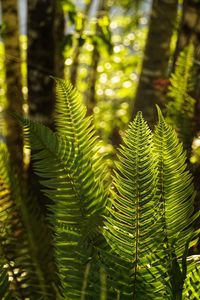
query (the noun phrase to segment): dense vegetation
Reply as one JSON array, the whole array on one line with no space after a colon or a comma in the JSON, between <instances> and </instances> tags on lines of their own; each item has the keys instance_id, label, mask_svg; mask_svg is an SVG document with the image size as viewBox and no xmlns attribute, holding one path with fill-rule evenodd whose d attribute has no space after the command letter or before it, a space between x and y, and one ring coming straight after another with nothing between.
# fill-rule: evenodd
<instances>
[{"instance_id":1,"label":"dense vegetation","mask_svg":"<svg viewBox=\"0 0 200 300\"><path fill-rule=\"evenodd\" d=\"M1 215L2 225L1 245L2 261L12 281L9 290L5 273L2 274L3 299L15 298L46 299L52 298L52 288L65 299L130 299L189 299L195 299L199 289L199 265L195 263L195 258L187 255L190 247L194 245L197 234L194 230L194 223L199 214L195 214L193 205L195 194L191 175L186 166L186 156L176 134L165 121L158 107L159 120L153 134L139 111L126 133L120 152L112 184L108 185L106 163L98 152L100 145L91 122L91 118L85 116L86 110L77 93L69 83L57 79L56 126L56 134L44 126L19 117L16 117L24 127L24 136L28 139L33 152L34 170L40 177L46 195L53 201L49 208L48 217L54 231L53 246L53 257L49 248L52 243L45 237L46 229L39 212L29 194L24 195L9 173L9 163L4 147L1 162L2 167L1 200L2 211Z\"/></svg>"},{"instance_id":2,"label":"dense vegetation","mask_svg":"<svg viewBox=\"0 0 200 300\"><path fill-rule=\"evenodd\" d=\"M200 245L199 241L200 227L199 211L200 207L200 138L200 70L199 66L200 24L200 0L144 1L83 0L79 1L61 0L53 1L27 0L27 20L21 19L16 0L1 0L2 18L0 50L0 106L0 299L46 300L55 299L139 299L167 299L171 300L190 299L200 299ZM26 25L26 34L22 36L19 24L22 20Z\"/></svg>"}]
</instances>

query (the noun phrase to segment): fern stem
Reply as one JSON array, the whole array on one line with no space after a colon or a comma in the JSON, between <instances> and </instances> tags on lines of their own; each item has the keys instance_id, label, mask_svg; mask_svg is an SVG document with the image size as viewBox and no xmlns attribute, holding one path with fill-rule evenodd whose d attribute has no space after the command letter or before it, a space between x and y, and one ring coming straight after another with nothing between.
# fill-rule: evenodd
<instances>
[{"instance_id":1,"label":"fern stem","mask_svg":"<svg viewBox=\"0 0 200 300\"><path fill-rule=\"evenodd\" d=\"M139 210L140 204L140 194L138 180L140 179L138 179L136 183L136 206L135 204L136 210L136 218L135 216L136 222L135 239L135 253L134 270L134 285L133 296L133 300L135 300L137 296L136 293L136 289L137 283L136 285L137 279L137 272L138 258L139 234L139 220L140 214ZM138 169L138 163L139 157L138 152L137 150L136 157L136 174L139 174ZM139 140L139 136L137 136L137 140Z\"/></svg>"},{"instance_id":2,"label":"fern stem","mask_svg":"<svg viewBox=\"0 0 200 300\"><path fill-rule=\"evenodd\" d=\"M88 263L87 263L84 274L83 283L81 292L81 296L80 300L85 300L86 292L85 292L87 289L88 281L89 273L91 265L91 262L90 262Z\"/></svg>"},{"instance_id":3,"label":"fern stem","mask_svg":"<svg viewBox=\"0 0 200 300\"><path fill-rule=\"evenodd\" d=\"M107 279L106 274L103 268L101 266L100 270L100 274L101 288L100 300L106 300L107 298L107 292L106 281Z\"/></svg>"},{"instance_id":4,"label":"fern stem","mask_svg":"<svg viewBox=\"0 0 200 300\"><path fill-rule=\"evenodd\" d=\"M181 290L177 292L175 296L174 300L182 300L182 290Z\"/></svg>"}]
</instances>

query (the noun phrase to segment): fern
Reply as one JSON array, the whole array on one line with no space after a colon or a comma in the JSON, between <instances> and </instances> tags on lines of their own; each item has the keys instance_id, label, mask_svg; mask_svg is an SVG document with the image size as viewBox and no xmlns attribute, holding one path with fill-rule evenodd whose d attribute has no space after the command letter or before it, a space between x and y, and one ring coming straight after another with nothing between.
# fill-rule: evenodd
<instances>
[{"instance_id":1,"label":"fern","mask_svg":"<svg viewBox=\"0 0 200 300\"><path fill-rule=\"evenodd\" d=\"M115 176L114 181L115 191L111 193L114 195L110 200L111 203L109 208L110 216L106 218L106 230L103 231L114 253L129 263L129 267L126 271L129 275L129 280L130 290L129 295L134 299L161 299L166 296L163 290L159 291L162 285L154 285L156 275L159 282L159 276L154 266L155 262L155 257L154 253L160 243L161 229L160 218L158 215L159 199L157 195L157 191L158 175L156 158L152 138L152 134L146 123L143 119L141 113L138 113L133 123L131 124L124 140L125 145L120 150L121 154L119 157L118 170ZM120 292L124 294L126 290Z\"/></svg>"},{"instance_id":2,"label":"fern","mask_svg":"<svg viewBox=\"0 0 200 300\"><path fill-rule=\"evenodd\" d=\"M192 257L188 257L189 243L197 236L192 227L199 214L194 214L193 204L195 196L192 177L187 169L185 152L175 133L164 119L158 108L159 121L153 134L139 112L129 127L120 150L112 184L109 188L105 166L105 162L98 154L100 145L90 117L86 117L86 110L77 93L70 83L56 79L57 100L56 105L56 133L46 127L17 116L19 122L23 125L25 138L29 140L33 155L34 170L40 178L44 193L52 200L48 217L54 234L55 260L59 278L51 274L56 274L52 256L48 254L50 243L41 215L35 203L30 202L29 197L21 191L11 179L8 160L1 156L1 205L0 220L2 224L0 236L1 266L8 267L0 272L0 283L2 287L2 297L9 297L9 293L16 298L23 299L27 297L31 299L133 299L178 300L188 296L195 300L198 290L195 285L199 285L199 264L190 262ZM23 281L9 282L8 274L15 274L15 268L19 269L17 276ZM6 257L15 242L17 246L10 257ZM15 239L16 228L20 229L20 241ZM44 268L49 264L50 268L49 277ZM24 279L27 288L21 288ZM40 227L38 232L37 221Z\"/></svg>"},{"instance_id":3,"label":"fern","mask_svg":"<svg viewBox=\"0 0 200 300\"><path fill-rule=\"evenodd\" d=\"M189 240L192 233L192 225L197 216L197 214L193 216L194 211L194 207L193 205L195 196L192 176L187 169L186 159L186 154L183 150L183 146L179 141L174 130L166 123L159 108L158 109L159 122L155 129L154 140L155 145L158 155L159 181L158 188L159 186L159 194L163 219L164 228L166 233L166 240L168 244L168 247L175 247L177 256L183 255L186 243Z\"/></svg>"},{"instance_id":4,"label":"fern","mask_svg":"<svg viewBox=\"0 0 200 300\"><path fill-rule=\"evenodd\" d=\"M191 43L185 50L181 52L179 56L174 74L171 75L168 96L168 101L166 113L167 117L166 119L169 124L173 126L173 128L177 130L180 138L183 142L184 148L190 151L192 141L193 133L193 124L194 110L195 100L191 97L190 93L192 89L191 77L191 73L193 64L194 48Z\"/></svg>"},{"instance_id":5,"label":"fern","mask_svg":"<svg viewBox=\"0 0 200 300\"><path fill-rule=\"evenodd\" d=\"M181 297L184 281L186 277L186 260L188 244L194 233L192 225L198 214L193 215L193 203L195 195L192 181L192 177L186 167L186 157L174 131L167 125L163 118L160 110L158 109L159 119L152 142L152 134L139 113L128 131L124 147L119 151L123 154L119 157L118 171L114 179L115 191L108 207L110 214L106 219L104 233L111 248L121 258L130 263L128 269L124 266L124 272L129 272L124 278L129 278L130 295L135 299L177 299ZM125 285L121 286L121 294L126 293Z\"/></svg>"},{"instance_id":6,"label":"fern","mask_svg":"<svg viewBox=\"0 0 200 300\"><path fill-rule=\"evenodd\" d=\"M194 221L198 216L198 214L193 215L194 211L194 207L193 205L195 196L192 176L187 169L186 160L186 154L183 150L183 146L179 141L175 133L165 121L159 108L158 109L159 122L155 129L154 140L155 145L158 155L158 167L159 173L158 192L160 199L161 214L163 219L163 243L166 248L166 258L170 263L168 263L168 272L171 278L172 288L174 299L181 291L186 275L186 271L184 268L186 257L188 243L194 233L193 225ZM181 257L183 265L178 261Z\"/></svg>"},{"instance_id":7,"label":"fern","mask_svg":"<svg viewBox=\"0 0 200 300\"><path fill-rule=\"evenodd\" d=\"M1 205L0 220L2 224L0 234L0 251L3 258L3 262L6 266L7 271L10 275L12 282L11 286L13 297L17 299L24 299L31 295L32 299L36 297L40 298L42 294L44 299L49 299L49 295L53 294L52 282L55 281L56 276L53 278L49 278L48 272L45 276L45 268L49 267L49 271L52 271L52 259L50 255L50 240L48 236L48 232L41 218L39 211L35 203L30 203L33 199L22 191L19 179L15 176L15 172L11 168L9 164L9 159L5 145L1 144L0 149L1 154L0 157L0 178L1 182L0 189L1 196L0 203Z\"/></svg>"},{"instance_id":8,"label":"fern","mask_svg":"<svg viewBox=\"0 0 200 300\"><path fill-rule=\"evenodd\" d=\"M14 193L17 194L16 184L13 186L10 182L9 169L8 162L8 158L6 154L6 150L5 145L1 144L1 154L0 158L1 170L0 178L1 182L0 188L1 196L1 210L0 219L1 223L0 246L0 252L3 259L3 263L7 265L7 269L13 282L12 283L13 294L14 294L16 298L21 297L23 300L27 293L26 289L21 288L25 284L27 280L27 272L24 265L23 257L27 255L27 245L26 240L24 237L24 233L23 226L20 219L19 212L13 199L12 192L10 188L15 186ZM26 274L25 278L23 278L22 274ZM16 269L19 271L15 274ZM30 260L27 262L30 263ZM18 279L21 278L22 280Z\"/></svg>"},{"instance_id":9,"label":"fern","mask_svg":"<svg viewBox=\"0 0 200 300\"><path fill-rule=\"evenodd\" d=\"M85 293L86 294L94 293L93 286L98 278L95 262L97 258L97 251L95 247L100 247L102 238L99 228L103 221L101 215L104 210L106 195L102 179L103 169L99 159L93 155L94 151L98 146L89 118L85 118L84 106L80 102L70 84L57 80L58 101L56 106L63 105L59 108L60 114L57 118L57 134L53 134L50 130L41 125L34 124L26 120L22 120L27 135L30 139L31 147L36 152L32 157L36 161L34 166L37 174L42 178L41 183L46 187L45 194L55 202L50 208L53 212L53 216L49 216L55 229L56 239L57 259L60 277L62 282L64 298L76 299ZM87 275L94 268L93 276L90 275L91 282L89 286ZM69 121L65 121L67 116Z\"/></svg>"},{"instance_id":10,"label":"fern","mask_svg":"<svg viewBox=\"0 0 200 300\"><path fill-rule=\"evenodd\" d=\"M5 267L1 264L0 267L0 299L5 300L10 300L11 298L11 296L9 290L10 285L9 283L7 271Z\"/></svg>"},{"instance_id":11,"label":"fern","mask_svg":"<svg viewBox=\"0 0 200 300\"><path fill-rule=\"evenodd\" d=\"M98 155L98 152L101 146L101 142L98 138L95 131L93 122L92 121L92 117L86 117L86 108L83 104L77 91L70 83L60 79L54 78L56 82L56 92L57 98L55 108L55 115L56 131L58 135L63 136L76 147L85 161L89 158L89 164L91 164L91 170L93 174L94 178L98 178L99 182L103 181L103 187L107 179L106 174L106 167L102 155ZM102 191L106 188L102 187Z\"/></svg>"},{"instance_id":12,"label":"fern","mask_svg":"<svg viewBox=\"0 0 200 300\"><path fill-rule=\"evenodd\" d=\"M188 258L188 270L186 279L184 285L183 295L183 299L188 299L195 300L199 298L200 282L200 259L199 255L195 255L193 256Z\"/></svg>"}]
</instances>

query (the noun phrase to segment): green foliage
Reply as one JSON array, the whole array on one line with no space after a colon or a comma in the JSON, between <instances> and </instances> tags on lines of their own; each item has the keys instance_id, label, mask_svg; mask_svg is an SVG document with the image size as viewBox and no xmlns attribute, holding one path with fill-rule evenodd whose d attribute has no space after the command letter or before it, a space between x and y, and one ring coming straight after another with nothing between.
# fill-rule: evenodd
<instances>
[{"instance_id":1,"label":"green foliage","mask_svg":"<svg viewBox=\"0 0 200 300\"><path fill-rule=\"evenodd\" d=\"M185 281L183 293L183 299L189 299L193 300L198 299L199 295L200 285L200 259L199 255L197 255L190 258L188 260L188 268L187 277Z\"/></svg>"},{"instance_id":2,"label":"green foliage","mask_svg":"<svg viewBox=\"0 0 200 300\"><path fill-rule=\"evenodd\" d=\"M176 250L178 256L183 255L185 245L191 234L191 225L195 217L193 215L194 210L193 205L195 194L192 180L192 176L187 168L186 161L187 158L182 145L179 141L175 132L170 126L168 126L163 117L160 110L158 110L159 122L155 129L154 140L158 156L158 165L159 173L158 192L159 194L163 218L163 222L170 248L175 246ZM175 208L178 208L176 212Z\"/></svg>"},{"instance_id":3,"label":"green foliage","mask_svg":"<svg viewBox=\"0 0 200 300\"><path fill-rule=\"evenodd\" d=\"M2 266L4 265L0 265L0 296L2 300L8 300L12 298L10 298L9 285L7 270Z\"/></svg>"},{"instance_id":4,"label":"green foliage","mask_svg":"<svg viewBox=\"0 0 200 300\"><path fill-rule=\"evenodd\" d=\"M117 191L112 193L111 204L108 209L111 215L107 218L105 235L113 251L130 264L126 271L131 279L131 294L134 299L176 299L179 295L183 285L186 274L185 264L187 248L187 244L193 233L192 224L197 215L193 215L194 190L190 173L186 169L186 157L174 131L166 124L159 109L159 121L156 127L152 143L152 134L142 118L141 113L138 113L134 121L130 126L124 141L125 145L121 149L122 156L119 157L118 171L114 179L114 185ZM127 290L123 289L122 294Z\"/></svg>"},{"instance_id":5,"label":"green foliage","mask_svg":"<svg viewBox=\"0 0 200 300\"><path fill-rule=\"evenodd\" d=\"M68 18L66 40L64 51L67 78L70 78L75 64L78 71L77 81L76 85L87 107L91 108L89 112L94 111L95 126L100 133L105 145L105 151L114 150L109 146L113 143L112 136L116 129L125 130L130 119L129 104L131 104L135 94L142 61L141 53L144 46L147 32L147 21L146 14L143 10L141 1L121 1L117 2L102 0L104 1L96 1L94 5L92 4L86 14L86 3L93 1L80 1L81 5L77 5L72 9L68 2L74 2L63 0L69 4L67 9L69 13L73 10L77 19L81 18L85 21L81 37L82 43L77 54L77 45L80 38L80 33L73 22L74 26L71 26L71 22ZM100 57L93 59L96 51Z\"/></svg>"},{"instance_id":6,"label":"green foliage","mask_svg":"<svg viewBox=\"0 0 200 300\"><path fill-rule=\"evenodd\" d=\"M29 137L32 150L36 153L32 156L35 161L35 172L42 178L41 182L46 188L44 192L49 198L53 200L53 204L50 209L53 211L52 223L55 228L55 233L56 257L58 264L59 273L63 284L63 293L66 298L75 299L80 296L80 288L89 269L91 269L97 255L94 246L98 246L100 233L99 228L102 223L102 213L104 209L106 200L103 182L104 167L101 161L93 151L98 149L98 143L94 134L93 126L91 126L91 118L85 118L85 108L71 85L63 81L57 79L57 88L56 121L57 135L52 133L49 129L41 125L35 124L26 120L22 120L26 132L25 135ZM85 292L92 293L93 288L86 285L83 288Z\"/></svg>"},{"instance_id":7,"label":"green foliage","mask_svg":"<svg viewBox=\"0 0 200 300\"><path fill-rule=\"evenodd\" d=\"M170 84L168 95L169 100L167 106L167 120L177 131L181 140L182 140L185 149L190 150L194 134L193 133L193 126L194 108L195 100L191 97L190 93L192 89L191 71L193 66L194 48L192 44L191 44L181 52L178 58L177 63L174 74L171 75Z\"/></svg>"},{"instance_id":8,"label":"green foliage","mask_svg":"<svg viewBox=\"0 0 200 300\"><path fill-rule=\"evenodd\" d=\"M194 213L194 209L193 204L195 196L191 173L187 170L186 159L186 154L183 150L183 146L179 141L175 132L165 121L160 110L158 109L159 122L155 129L154 137L154 141L158 156L158 168L159 172L158 181L158 193L160 200L160 205L162 218L163 234L163 244L165 249L166 255L165 259L168 264L167 268L170 275L173 295L175 299L182 287L186 275L185 264L187 248L187 243L191 240L193 233L192 224L197 217ZM177 260L182 259L181 263Z\"/></svg>"},{"instance_id":9,"label":"green foliage","mask_svg":"<svg viewBox=\"0 0 200 300\"><path fill-rule=\"evenodd\" d=\"M1 143L0 148L0 221L1 225L0 236L0 262L7 271L10 279L10 289L13 299L23 299L29 296L31 300L43 296L43 299L47 299L53 292L53 282L57 281L53 264L51 249L50 236L44 220L34 199L31 195L31 190L29 194L22 187L20 179L10 165L7 150L5 145Z\"/></svg>"},{"instance_id":10,"label":"green foliage","mask_svg":"<svg viewBox=\"0 0 200 300\"><path fill-rule=\"evenodd\" d=\"M144 294L148 295L149 299L151 299L150 291L153 285L154 278L149 269L153 262L153 258L152 254L155 250L158 242L156 237L158 236L161 229L157 221L153 212L158 209L159 201L158 197L156 193L157 189L157 177L156 162L154 152L155 151L152 140L152 134L146 123L143 119L141 113L138 113L133 123L131 124L124 140L124 145L120 150L119 162L117 166L118 171L114 177L114 181L115 191L112 192L111 204L108 208L110 214L107 218L105 234L109 244L115 253L116 253L125 261L129 263L129 267L126 271L129 275L129 297L133 296L136 299L144 299ZM122 296L126 293L125 289L121 292Z\"/></svg>"},{"instance_id":11,"label":"green foliage","mask_svg":"<svg viewBox=\"0 0 200 300\"><path fill-rule=\"evenodd\" d=\"M154 133L152 133L140 112L129 126L120 149L112 184L108 184L106 161L100 154L101 145L93 127L91 117L87 117L85 107L82 103L77 92L70 83L56 78L57 102L55 119L57 128L55 133L43 125L18 117L19 122L23 125L25 138L29 140L33 155L34 169L39 176L44 192L51 200L48 217L54 234L55 259L47 254L50 241L44 237L44 223L40 223L38 232L35 225L38 215L33 208L36 204L28 202L20 202L23 209L18 208L20 220L27 235L27 244L20 243L20 248L31 255L22 259L18 269L22 272L26 267L27 277L27 286L30 298L36 299L33 291L35 284L32 280L36 275L38 293L37 299L52 299L52 294L48 294L49 284L43 271L45 255L52 264L56 263L59 280L53 279L53 283L58 295L54 294L53 299L163 299L181 299L189 294L191 299L195 299L199 282L199 265L193 257L188 257L189 244L195 237L193 225L199 214L194 215L193 204L195 194L191 175L187 169L185 152L175 133L165 121L160 110L158 109L159 120ZM2 183L1 199L4 208L0 215L6 230L1 231L1 248L8 247L13 241L9 231L13 223L4 217L6 211L18 201L15 194L11 200L4 197L4 183ZM21 251L15 248L15 257L7 259L3 251L1 265L10 266L18 264ZM4 270L0 276L1 284L4 288L5 293L13 290L9 286ZM50 279L54 278L56 271L48 268ZM3 182L8 167L3 167L1 177ZM14 182L10 182L9 186L15 190ZM37 252L28 252L34 246ZM38 259L37 253L41 253L43 259ZM25 263L25 259L31 259L30 264ZM1 159L2 166L6 160ZM13 178L10 174L7 178Z\"/></svg>"}]
</instances>

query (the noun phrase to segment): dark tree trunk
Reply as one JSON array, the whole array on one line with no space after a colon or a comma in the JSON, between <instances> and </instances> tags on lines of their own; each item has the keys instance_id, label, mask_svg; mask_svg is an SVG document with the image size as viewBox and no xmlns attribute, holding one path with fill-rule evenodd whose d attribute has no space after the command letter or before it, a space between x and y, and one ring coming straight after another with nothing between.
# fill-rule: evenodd
<instances>
[{"instance_id":1,"label":"dark tree trunk","mask_svg":"<svg viewBox=\"0 0 200 300\"><path fill-rule=\"evenodd\" d=\"M63 10L61 6L61 3L58 2L56 8L56 12L54 22L54 33L53 31L54 37L55 48L54 67L54 71L55 75L59 78L63 78L64 80L64 58L62 46L63 42L65 26L65 18Z\"/></svg>"},{"instance_id":2,"label":"dark tree trunk","mask_svg":"<svg viewBox=\"0 0 200 300\"><path fill-rule=\"evenodd\" d=\"M14 112L20 115L22 115L23 96L22 92L21 69L20 45L19 38L19 28L18 13L17 0L2 0L2 13L3 21L5 25L5 30L3 38L4 42L5 50L5 62L6 84L7 106L7 110L10 112ZM6 138L9 152L10 152L11 163L16 171L18 171L20 175L23 167L23 145L22 132L21 128L13 118L6 115L7 134Z\"/></svg>"},{"instance_id":3,"label":"dark tree trunk","mask_svg":"<svg viewBox=\"0 0 200 300\"><path fill-rule=\"evenodd\" d=\"M155 105L156 102L161 108L164 106L165 94L165 81L168 77L168 66L170 54L170 43L173 31L176 21L178 0L173 0L169 1L163 0L154 0L152 6L151 17L150 15L149 31L144 52L143 64L137 91L132 117L133 118L137 111L141 110L145 118L149 123L150 126L155 123L157 116Z\"/></svg>"},{"instance_id":4,"label":"dark tree trunk","mask_svg":"<svg viewBox=\"0 0 200 300\"><path fill-rule=\"evenodd\" d=\"M57 1L53 0L35 0L37 1L28 0L28 53L27 57L28 63L28 92L29 112L31 119L38 120L47 125L53 128L52 114L54 110L55 95L54 92L54 84L50 76L51 75L62 77L64 65L62 54L57 51L60 51L59 46L62 40L64 27L64 22L63 15L58 6Z\"/></svg>"},{"instance_id":5,"label":"dark tree trunk","mask_svg":"<svg viewBox=\"0 0 200 300\"><path fill-rule=\"evenodd\" d=\"M50 77L50 75L60 77L64 77L64 61L61 49L62 41L64 34L64 17L62 9L59 5L59 2L55 0L28 0L28 51L27 55L28 75L28 92L29 114L31 119L35 121L39 121L53 129L54 129L53 113L54 111L55 99L54 82ZM29 171L29 177L31 188L35 193L41 207L46 214L46 204L48 204L50 200L45 197L40 191L39 181L32 168L32 159L31 161Z\"/></svg>"}]
</instances>

